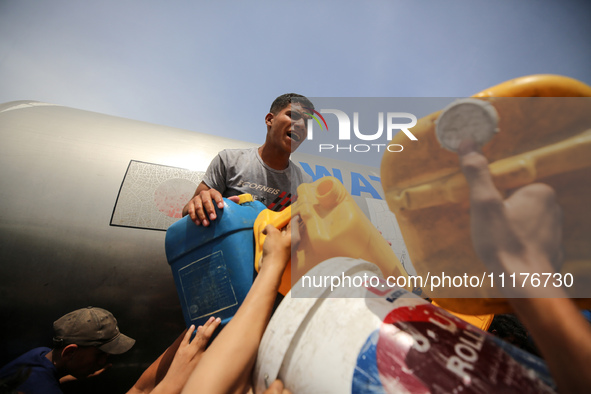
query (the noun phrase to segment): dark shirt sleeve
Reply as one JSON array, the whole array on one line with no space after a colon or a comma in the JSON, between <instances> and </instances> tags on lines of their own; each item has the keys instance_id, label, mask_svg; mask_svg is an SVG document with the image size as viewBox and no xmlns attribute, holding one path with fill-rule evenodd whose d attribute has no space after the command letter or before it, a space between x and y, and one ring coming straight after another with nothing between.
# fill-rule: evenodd
<instances>
[{"instance_id":1,"label":"dark shirt sleeve","mask_svg":"<svg viewBox=\"0 0 591 394\"><path fill-rule=\"evenodd\" d=\"M53 375L50 371L45 370L41 371L38 370L33 372L30 377L17 389L25 394L64 394L60 387L59 381Z\"/></svg>"},{"instance_id":2,"label":"dark shirt sleeve","mask_svg":"<svg viewBox=\"0 0 591 394\"><path fill-rule=\"evenodd\" d=\"M45 356L51 349L42 347L33 349L14 360L0 370L0 376L4 381L20 377L23 372L28 372L28 377L18 386L17 390L25 394L63 394L59 381L56 368ZM19 385L20 379L14 383Z\"/></svg>"}]
</instances>

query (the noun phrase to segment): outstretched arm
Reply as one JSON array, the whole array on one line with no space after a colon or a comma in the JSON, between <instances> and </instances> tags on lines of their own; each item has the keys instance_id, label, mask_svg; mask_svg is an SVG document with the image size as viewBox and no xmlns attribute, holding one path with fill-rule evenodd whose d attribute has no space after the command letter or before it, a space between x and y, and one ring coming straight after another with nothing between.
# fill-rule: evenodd
<instances>
[{"instance_id":1,"label":"outstretched arm","mask_svg":"<svg viewBox=\"0 0 591 394\"><path fill-rule=\"evenodd\" d=\"M263 258L260 271L244 301L235 315L228 325L218 336L210 346L184 388L183 393L223 393L243 391L250 385L250 377L255 361L259 344L272 312L274 302L283 272L290 258L291 242L291 225L282 231L275 229L272 225L268 225L265 229L267 236L263 249Z\"/></svg>"},{"instance_id":2,"label":"outstretched arm","mask_svg":"<svg viewBox=\"0 0 591 394\"><path fill-rule=\"evenodd\" d=\"M531 184L518 189L505 200L494 185L488 166L487 159L479 152L471 141L464 141L460 147L460 165L469 185L472 240L477 254L487 267L499 273L538 273L553 272L559 267L562 256L561 242L562 234L561 210L556 201L553 189L543 184ZM514 310L530 332L546 361L562 393L588 392L591 385L591 329L574 304L561 289L544 289L527 287L512 289L506 293Z\"/></svg>"},{"instance_id":3,"label":"outstretched arm","mask_svg":"<svg viewBox=\"0 0 591 394\"><path fill-rule=\"evenodd\" d=\"M112 367L112 363L108 363L104 368L98 370L87 376L86 375L86 379L98 376L104 372ZM59 383L62 384L72 381L74 381L78 380L77 378L71 375L65 375L59 379Z\"/></svg>"},{"instance_id":4,"label":"outstretched arm","mask_svg":"<svg viewBox=\"0 0 591 394\"><path fill-rule=\"evenodd\" d=\"M185 329L181 334L166 351L147 368L127 394L139 394L150 393L154 388L162 379L166 373L182 340L187 332Z\"/></svg>"},{"instance_id":5,"label":"outstretched arm","mask_svg":"<svg viewBox=\"0 0 591 394\"><path fill-rule=\"evenodd\" d=\"M199 326L194 339L190 342L190 338L195 327L191 326L189 330L185 330L175 341L140 377L133 387L129 390L127 394L164 393L179 393L193 370L201 358L207 344L213 333L220 323L221 320L212 318L202 326Z\"/></svg>"}]
</instances>

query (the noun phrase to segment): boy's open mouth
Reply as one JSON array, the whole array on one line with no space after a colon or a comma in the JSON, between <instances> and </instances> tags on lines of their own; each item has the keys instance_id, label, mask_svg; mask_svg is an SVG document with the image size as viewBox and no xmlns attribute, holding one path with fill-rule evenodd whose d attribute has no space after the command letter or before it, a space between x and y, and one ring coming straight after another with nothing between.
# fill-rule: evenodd
<instances>
[{"instance_id":1,"label":"boy's open mouth","mask_svg":"<svg viewBox=\"0 0 591 394\"><path fill-rule=\"evenodd\" d=\"M301 136L295 132L291 131L287 133L289 134L288 135L292 140L296 142L300 142L301 138Z\"/></svg>"}]
</instances>

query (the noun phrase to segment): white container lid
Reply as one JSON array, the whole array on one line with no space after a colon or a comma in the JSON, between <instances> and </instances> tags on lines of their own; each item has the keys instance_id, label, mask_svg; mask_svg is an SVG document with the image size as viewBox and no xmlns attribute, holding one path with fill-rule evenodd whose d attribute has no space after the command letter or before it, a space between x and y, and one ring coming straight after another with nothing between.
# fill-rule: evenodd
<instances>
[{"instance_id":1,"label":"white container lid","mask_svg":"<svg viewBox=\"0 0 591 394\"><path fill-rule=\"evenodd\" d=\"M480 147L490 141L495 134L499 132L498 125L499 117L497 111L490 102L478 99L469 98L454 101L444 109L436 122L436 135L442 147L453 152L457 152L460 144L465 139L470 138Z\"/></svg>"}]
</instances>

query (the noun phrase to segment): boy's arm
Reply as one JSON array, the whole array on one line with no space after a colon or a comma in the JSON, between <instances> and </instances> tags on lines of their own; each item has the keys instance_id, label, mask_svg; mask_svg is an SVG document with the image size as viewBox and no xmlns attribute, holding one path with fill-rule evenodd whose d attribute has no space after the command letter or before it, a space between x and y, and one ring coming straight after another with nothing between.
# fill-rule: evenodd
<instances>
[{"instance_id":1,"label":"boy's arm","mask_svg":"<svg viewBox=\"0 0 591 394\"><path fill-rule=\"evenodd\" d=\"M226 393L244 390L250 383L250 375L255 362L259 344L272 312L274 302L283 272L290 258L291 242L291 225L282 231L275 229L272 225L268 225L265 229L267 236L263 249L263 258L260 271L245 299L236 314L207 350L185 386L183 393Z\"/></svg>"},{"instance_id":2,"label":"boy's arm","mask_svg":"<svg viewBox=\"0 0 591 394\"><path fill-rule=\"evenodd\" d=\"M150 393L154 388L162 379L166 373L182 340L187 332L185 329L167 350L163 353L147 368L134 385L126 394L137 394Z\"/></svg>"},{"instance_id":3,"label":"boy's arm","mask_svg":"<svg viewBox=\"0 0 591 394\"><path fill-rule=\"evenodd\" d=\"M153 394L176 394L180 393L191 374L200 361L204 353L207 344L213 333L221 322L221 319L211 317L203 326L199 326L196 335L191 342L191 335L195 326L191 326L189 330L185 335L164 378L151 392Z\"/></svg>"},{"instance_id":4,"label":"boy's arm","mask_svg":"<svg viewBox=\"0 0 591 394\"><path fill-rule=\"evenodd\" d=\"M191 326L188 330L184 330L171 346L154 362L147 368L127 394L160 393L179 393L194 367L199 361L211 336L220 323L219 319L214 319L213 317L202 326L198 327L196 335L192 341L189 341L195 327Z\"/></svg>"},{"instance_id":5,"label":"boy's arm","mask_svg":"<svg viewBox=\"0 0 591 394\"><path fill-rule=\"evenodd\" d=\"M531 184L518 189L509 198L504 199L494 185L486 159L470 141L465 141L460 148L460 165L469 185L472 240L477 254L487 267L497 273L551 273L558 267L562 256L562 233L561 210L556 201L554 191L545 184ZM547 363L560 391L565 393L588 392L591 385L591 328L562 289L543 289L525 286L512 289L506 293L514 310L530 332Z\"/></svg>"}]
</instances>

